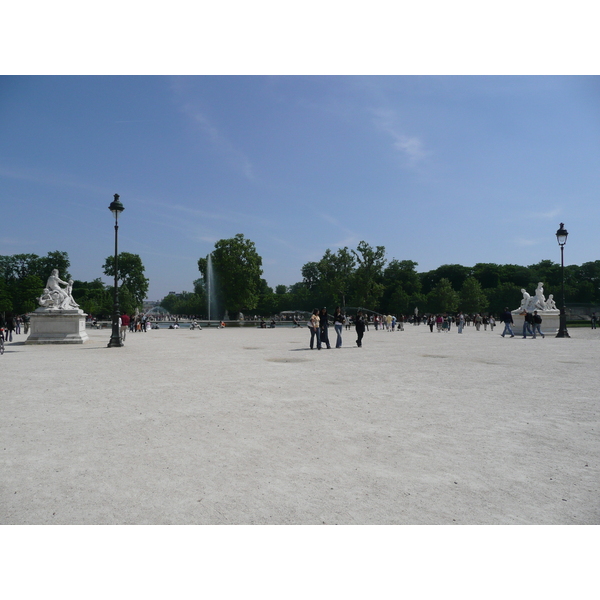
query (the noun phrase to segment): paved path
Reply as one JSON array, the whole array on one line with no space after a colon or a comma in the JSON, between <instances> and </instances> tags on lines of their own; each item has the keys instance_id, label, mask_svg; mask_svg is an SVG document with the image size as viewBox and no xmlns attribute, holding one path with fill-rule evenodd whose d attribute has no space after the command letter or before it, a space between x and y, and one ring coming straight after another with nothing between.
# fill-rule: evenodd
<instances>
[{"instance_id":1,"label":"paved path","mask_svg":"<svg viewBox=\"0 0 600 600\"><path fill-rule=\"evenodd\" d=\"M431 332L424 326L406 326L405 332L366 332L362 349L354 347L355 332L345 330L342 350L309 350L307 328L163 330L128 335L125 348L106 348L111 331L89 331L90 341L82 346L29 346L18 335L0 359L2 381L0 436L0 523L5 524L600 524L600 432L598 378L600 332L573 328L571 339L502 339L499 334L466 328L464 334Z\"/></svg>"}]
</instances>

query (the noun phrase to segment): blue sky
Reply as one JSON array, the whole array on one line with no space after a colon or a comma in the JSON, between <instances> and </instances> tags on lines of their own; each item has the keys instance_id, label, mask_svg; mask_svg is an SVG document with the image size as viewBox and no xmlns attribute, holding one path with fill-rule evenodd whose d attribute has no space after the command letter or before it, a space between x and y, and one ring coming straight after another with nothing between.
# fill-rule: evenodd
<instances>
[{"instance_id":1,"label":"blue sky","mask_svg":"<svg viewBox=\"0 0 600 600\"><path fill-rule=\"evenodd\" d=\"M531 264L543 259L560 260L554 233L562 220L571 234L566 251L567 264L597 260L600 174L600 79L596 77L420 76L115 76L1 77L0 81L0 164L5 226L0 236L0 254L66 250L70 255L73 276L87 281L102 275L103 260L112 253L114 229L107 205L118 192L126 209L120 221L120 250L140 254L150 281L150 299L158 299L170 291L191 290L198 275L196 259L209 253L217 240L242 233L253 241L263 259L264 277L271 286L299 282L301 265L320 258L327 248L354 247L360 240L385 247L388 258L416 260L420 272L447 263L473 264L480 262Z\"/></svg>"},{"instance_id":2,"label":"blue sky","mask_svg":"<svg viewBox=\"0 0 600 600\"><path fill-rule=\"evenodd\" d=\"M597 260L600 213L600 81L599 77L551 76L5 76L0 78L0 172L3 225L0 235L0 255L67 250L75 279L90 280L102 276L102 263L114 250L114 222L107 206L118 192L125 207L119 230L120 250L140 255L150 281L149 299L159 299L171 291L191 290L198 275L197 259L209 253L217 240L241 233L253 241L263 260L264 277L271 286L300 282L302 264L319 259L327 248L354 247L362 240L385 247L388 258L416 260L420 272L451 262L469 266L479 262L532 264L544 259L561 260L554 233L562 220L571 234L564 254L567 265Z\"/></svg>"}]
</instances>

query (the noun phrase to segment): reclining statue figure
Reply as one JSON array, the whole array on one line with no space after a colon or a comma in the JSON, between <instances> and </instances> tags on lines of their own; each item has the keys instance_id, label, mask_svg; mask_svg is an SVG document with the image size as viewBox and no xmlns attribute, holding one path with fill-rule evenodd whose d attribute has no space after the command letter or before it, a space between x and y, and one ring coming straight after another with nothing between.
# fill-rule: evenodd
<instances>
[{"instance_id":1,"label":"reclining statue figure","mask_svg":"<svg viewBox=\"0 0 600 600\"><path fill-rule=\"evenodd\" d=\"M59 277L59 273L57 269L53 269L48 279L42 295L38 300L41 307L65 310L72 309L78 309L79 307L72 296L73 279L68 282L62 281ZM67 287L62 289L61 284Z\"/></svg>"}]
</instances>

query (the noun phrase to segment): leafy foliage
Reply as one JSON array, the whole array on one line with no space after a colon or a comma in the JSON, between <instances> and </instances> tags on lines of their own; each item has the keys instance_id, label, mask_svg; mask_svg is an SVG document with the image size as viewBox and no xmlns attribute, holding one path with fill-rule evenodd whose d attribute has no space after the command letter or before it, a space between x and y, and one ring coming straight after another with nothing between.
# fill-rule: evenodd
<instances>
[{"instance_id":1,"label":"leafy foliage","mask_svg":"<svg viewBox=\"0 0 600 600\"><path fill-rule=\"evenodd\" d=\"M212 263L216 276L215 290L219 305L229 312L232 316L245 310L253 310L258 304L261 292L262 259L257 253L254 242L244 238L244 234L238 234L233 238L220 240L215 244L215 248L212 253ZM198 259L198 267L205 281L207 277L208 257Z\"/></svg>"},{"instance_id":2,"label":"leafy foliage","mask_svg":"<svg viewBox=\"0 0 600 600\"><path fill-rule=\"evenodd\" d=\"M117 281L120 282L119 298L119 302L131 303L128 299L128 293L133 300L133 309L142 307L143 303L148 291L149 281L144 275L145 269L139 255L123 252L118 255L118 266ZM114 278L115 272L114 256L109 256L105 261L103 269L105 275ZM122 308L122 312L131 312L126 311Z\"/></svg>"}]
</instances>

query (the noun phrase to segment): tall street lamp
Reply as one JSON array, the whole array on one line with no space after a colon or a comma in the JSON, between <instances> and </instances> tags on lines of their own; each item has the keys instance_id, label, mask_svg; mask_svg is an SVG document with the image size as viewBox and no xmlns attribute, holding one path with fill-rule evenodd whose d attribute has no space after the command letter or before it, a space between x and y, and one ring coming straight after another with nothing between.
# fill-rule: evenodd
<instances>
[{"instance_id":1,"label":"tall street lamp","mask_svg":"<svg viewBox=\"0 0 600 600\"><path fill-rule=\"evenodd\" d=\"M556 336L558 338L562 338L564 337L569 338L570 336L567 330L566 319L566 309L564 283L564 247L567 241L568 233L566 229L564 229L564 223L560 223L560 227L556 234L557 240L561 250L561 262L562 284L562 303L560 309L559 326L559 330Z\"/></svg>"},{"instance_id":2,"label":"tall street lamp","mask_svg":"<svg viewBox=\"0 0 600 600\"><path fill-rule=\"evenodd\" d=\"M110 203L109 209L115 217L115 244L114 267L114 296L112 322L112 334L107 347L122 347L124 344L120 336L119 319L120 315L118 295L118 218L124 207L120 201L118 194L114 194L114 200Z\"/></svg>"}]
</instances>

